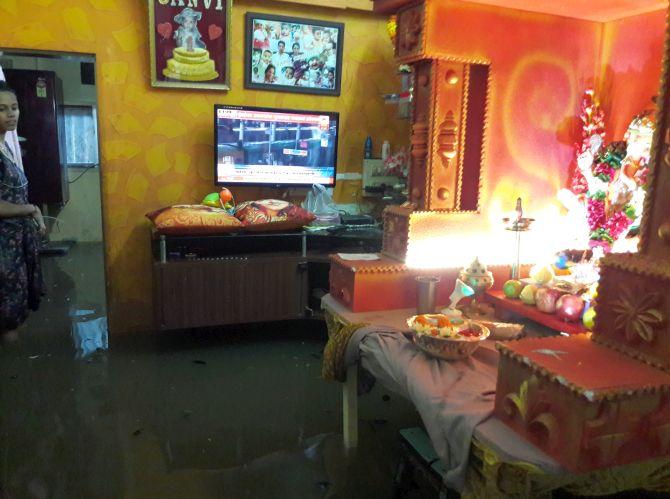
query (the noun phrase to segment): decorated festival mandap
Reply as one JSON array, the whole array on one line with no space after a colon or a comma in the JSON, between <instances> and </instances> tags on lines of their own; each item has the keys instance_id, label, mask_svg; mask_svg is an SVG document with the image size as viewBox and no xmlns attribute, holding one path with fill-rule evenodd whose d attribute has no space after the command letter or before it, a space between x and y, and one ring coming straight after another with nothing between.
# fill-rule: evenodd
<instances>
[{"instance_id":1,"label":"decorated festival mandap","mask_svg":"<svg viewBox=\"0 0 670 499\"><path fill-rule=\"evenodd\" d=\"M465 497L541 497L561 488L575 494L597 495L637 489L670 491L670 321L670 224L668 142L667 42L660 93L645 94L643 89L657 89L659 73L647 72L648 85L612 68L633 64L649 46L624 36L644 28L640 18L620 23L605 34L606 53L593 55L595 68L581 66L571 56L602 35L564 18L527 15L462 2L376 0L375 10L391 15L388 25L398 62L411 66L413 75L408 202L384 210L384 240L378 260L355 261L331 256L330 295L322 300L329 320L330 339L325 351L324 377L343 382L344 445L357 447L357 395L368 390L372 380L412 400L424 425L401 434L401 440L414 456L407 466L422 469ZM547 128L550 115L578 102L579 112L556 129ZM531 123L522 134L509 130L524 119ZM434 452L422 455L426 439ZM582 83L581 95L575 92L575 79ZM603 96L608 102L608 114L600 104ZM504 30L506 43L495 41ZM568 135L579 139L567 144Z\"/></svg>"}]
</instances>

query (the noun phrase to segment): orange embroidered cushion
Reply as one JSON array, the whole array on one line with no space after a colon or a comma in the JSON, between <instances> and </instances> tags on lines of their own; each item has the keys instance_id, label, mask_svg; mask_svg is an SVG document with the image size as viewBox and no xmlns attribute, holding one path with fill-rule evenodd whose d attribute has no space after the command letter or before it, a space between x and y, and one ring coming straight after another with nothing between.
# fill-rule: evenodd
<instances>
[{"instance_id":1,"label":"orange embroidered cushion","mask_svg":"<svg viewBox=\"0 0 670 499\"><path fill-rule=\"evenodd\" d=\"M298 206L283 200L266 199L266 200L251 201L243 202L236 206L235 216L243 223L246 231L266 231L287 230L296 229L308 224L316 218L314 214Z\"/></svg>"},{"instance_id":2,"label":"orange embroidered cushion","mask_svg":"<svg viewBox=\"0 0 670 499\"><path fill-rule=\"evenodd\" d=\"M172 235L204 235L217 234L242 230L242 224L239 220L222 209L199 205L174 205L145 214L153 223L157 232Z\"/></svg>"}]
</instances>

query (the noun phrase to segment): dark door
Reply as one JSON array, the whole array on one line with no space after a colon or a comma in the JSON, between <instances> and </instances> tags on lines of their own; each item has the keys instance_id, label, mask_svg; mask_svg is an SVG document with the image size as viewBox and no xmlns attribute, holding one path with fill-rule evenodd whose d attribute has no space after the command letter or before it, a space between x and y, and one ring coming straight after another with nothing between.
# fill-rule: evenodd
<instances>
[{"instance_id":1,"label":"dark door","mask_svg":"<svg viewBox=\"0 0 670 499\"><path fill-rule=\"evenodd\" d=\"M34 204L64 204L70 199L63 157L62 141L58 123L62 123L62 86L55 73L50 71L7 69L5 75L8 82L16 91L21 113L17 133L26 140L21 142L23 153L24 169L29 182L29 201Z\"/></svg>"}]
</instances>

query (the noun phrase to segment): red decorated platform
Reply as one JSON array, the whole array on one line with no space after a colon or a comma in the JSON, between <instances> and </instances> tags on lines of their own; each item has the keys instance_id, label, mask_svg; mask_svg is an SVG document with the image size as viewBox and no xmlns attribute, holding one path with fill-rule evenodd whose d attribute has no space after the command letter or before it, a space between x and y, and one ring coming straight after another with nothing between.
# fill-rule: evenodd
<instances>
[{"instance_id":1,"label":"red decorated platform","mask_svg":"<svg viewBox=\"0 0 670 499\"><path fill-rule=\"evenodd\" d=\"M660 370L593 341L586 334L567 337L529 338L516 341L497 343L500 358L494 414L507 425L574 473L582 473L666 456L670 451L670 375Z\"/></svg>"},{"instance_id":2,"label":"red decorated platform","mask_svg":"<svg viewBox=\"0 0 670 499\"><path fill-rule=\"evenodd\" d=\"M543 313L533 306L527 305L517 299L512 299L506 298L503 292L498 290L491 290L486 293L486 300L495 307L497 317L503 319L505 314L513 313L532 320L540 324L556 331L566 333L572 335L585 333L589 330L580 322L571 323L564 321L554 314Z\"/></svg>"}]
</instances>

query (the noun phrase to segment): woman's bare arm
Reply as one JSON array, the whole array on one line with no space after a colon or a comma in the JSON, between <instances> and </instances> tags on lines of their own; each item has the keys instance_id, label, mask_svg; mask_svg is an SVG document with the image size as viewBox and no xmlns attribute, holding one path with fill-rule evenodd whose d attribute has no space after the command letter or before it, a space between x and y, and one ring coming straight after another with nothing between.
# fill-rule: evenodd
<instances>
[{"instance_id":1,"label":"woman's bare arm","mask_svg":"<svg viewBox=\"0 0 670 499\"><path fill-rule=\"evenodd\" d=\"M26 216L33 216L38 210L36 206L31 204L16 204L5 201L0 200L0 218L6 218Z\"/></svg>"}]
</instances>

